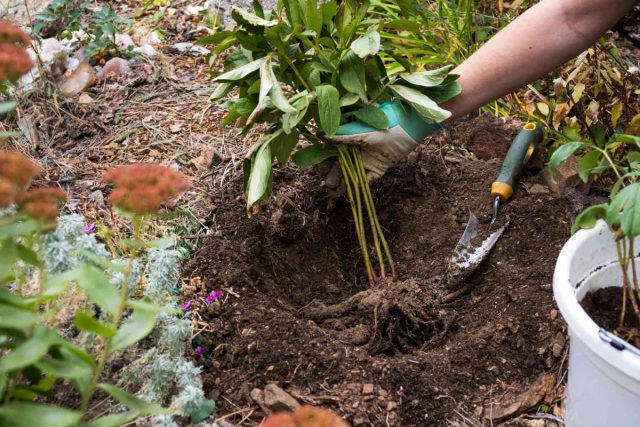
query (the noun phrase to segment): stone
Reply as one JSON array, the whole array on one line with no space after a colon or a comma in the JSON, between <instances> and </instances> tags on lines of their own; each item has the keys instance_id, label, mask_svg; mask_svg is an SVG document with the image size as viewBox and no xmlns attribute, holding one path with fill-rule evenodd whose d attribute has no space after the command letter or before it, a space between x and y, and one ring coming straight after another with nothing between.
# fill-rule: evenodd
<instances>
[{"instance_id":1,"label":"stone","mask_svg":"<svg viewBox=\"0 0 640 427\"><path fill-rule=\"evenodd\" d=\"M94 203L97 208L101 208L105 207L104 195L101 190L95 190L88 195L88 200Z\"/></svg>"},{"instance_id":2,"label":"stone","mask_svg":"<svg viewBox=\"0 0 640 427\"><path fill-rule=\"evenodd\" d=\"M115 43L117 47L120 51L125 51L131 48L131 49L135 48L135 44L133 40L130 35L124 34L116 34L115 37Z\"/></svg>"},{"instance_id":3,"label":"stone","mask_svg":"<svg viewBox=\"0 0 640 427\"><path fill-rule=\"evenodd\" d=\"M529 193L534 194L547 194L549 193L549 189L547 186L539 184L533 184L529 189Z\"/></svg>"},{"instance_id":4,"label":"stone","mask_svg":"<svg viewBox=\"0 0 640 427\"><path fill-rule=\"evenodd\" d=\"M90 104L93 102L93 98L88 94L86 93L82 93L79 98L78 101L79 104Z\"/></svg>"},{"instance_id":5,"label":"stone","mask_svg":"<svg viewBox=\"0 0 640 427\"><path fill-rule=\"evenodd\" d=\"M152 45L148 44L145 44L141 46L133 49L133 51L147 57L153 57L157 55L157 51Z\"/></svg>"},{"instance_id":6,"label":"stone","mask_svg":"<svg viewBox=\"0 0 640 427\"><path fill-rule=\"evenodd\" d=\"M398 406L396 402L392 401L388 401L387 404L386 410L389 412L395 410L397 407Z\"/></svg>"},{"instance_id":7,"label":"stone","mask_svg":"<svg viewBox=\"0 0 640 427\"><path fill-rule=\"evenodd\" d=\"M548 167L545 168L543 172L543 176L550 190L555 193L560 195L564 195L568 189L580 186L582 182L580 179L578 172L578 165L580 158L577 156L572 156L558 166L553 177Z\"/></svg>"},{"instance_id":8,"label":"stone","mask_svg":"<svg viewBox=\"0 0 640 427\"><path fill-rule=\"evenodd\" d=\"M366 383L368 384L363 384L362 391L363 394L366 395L372 394L374 391L374 385L370 383Z\"/></svg>"},{"instance_id":9,"label":"stone","mask_svg":"<svg viewBox=\"0 0 640 427\"><path fill-rule=\"evenodd\" d=\"M40 59L46 68L56 77L61 76L64 72L66 68L67 58L68 56L67 51L63 45L56 38L49 38L42 40L40 47L39 48L39 53Z\"/></svg>"},{"instance_id":10,"label":"stone","mask_svg":"<svg viewBox=\"0 0 640 427\"><path fill-rule=\"evenodd\" d=\"M131 76L133 73L131 69L128 61L118 57L114 57L107 61L97 74L97 78L99 81L108 80L118 80L124 77Z\"/></svg>"},{"instance_id":11,"label":"stone","mask_svg":"<svg viewBox=\"0 0 640 427\"><path fill-rule=\"evenodd\" d=\"M265 403L264 398L264 393L261 389L257 388L254 388L250 393L251 398L265 413L269 413L271 411L266 407Z\"/></svg>"},{"instance_id":12,"label":"stone","mask_svg":"<svg viewBox=\"0 0 640 427\"><path fill-rule=\"evenodd\" d=\"M177 43L168 47L167 50L169 53L176 54L187 54L193 56L199 56L208 55L210 52L210 50L202 46L195 45L189 42L180 42L182 43Z\"/></svg>"},{"instance_id":13,"label":"stone","mask_svg":"<svg viewBox=\"0 0 640 427\"><path fill-rule=\"evenodd\" d=\"M264 403L267 408L273 411L293 411L301 407L299 402L281 388L274 384L268 384L264 389L263 396L264 394Z\"/></svg>"},{"instance_id":14,"label":"stone","mask_svg":"<svg viewBox=\"0 0 640 427\"><path fill-rule=\"evenodd\" d=\"M78 68L81 62L78 58L74 57L71 57L67 59L66 64L66 68L65 73L70 75L70 74Z\"/></svg>"},{"instance_id":15,"label":"stone","mask_svg":"<svg viewBox=\"0 0 640 427\"><path fill-rule=\"evenodd\" d=\"M183 12L187 15L193 16L197 16L206 10L207 9L203 6L187 6Z\"/></svg>"},{"instance_id":16,"label":"stone","mask_svg":"<svg viewBox=\"0 0 640 427\"><path fill-rule=\"evenodd\" d=\"M366 418L362 416L355 416L353 420L353 425L356 426L360 426L367 425L369 424L367 418Z\"/></svg>"},{"instance_id":17,"label":"stone","mask_svg":"<svg viewBox=\"0 0 640 427\"><path fill-rule=\"evenodd\" d=\"M59 87L61 94L66 97L72 97L84 91L93 85L96 80L96 76L94 70L87 62L83 62Z\"/></svg>"}]
</instances>

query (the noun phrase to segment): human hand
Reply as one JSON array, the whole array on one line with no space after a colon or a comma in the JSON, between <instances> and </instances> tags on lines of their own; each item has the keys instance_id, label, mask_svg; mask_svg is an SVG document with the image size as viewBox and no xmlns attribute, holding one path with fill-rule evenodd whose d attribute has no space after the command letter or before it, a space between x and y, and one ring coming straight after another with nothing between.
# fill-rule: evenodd
<instances>
[{"instance_id":1,"label":"human hand","mask_svg":"<svg viewBox=\"0 0 640 427\"><path fill-rule=\"evenodd\" d=\"M426 123L413 109L406 107L399 101L384 103L379 107L389 120L389 129L385 130L376 129L360 121L351 122L340 126L336 135L326 139L335 143L356 145L360 147L362 158L369 182L383 176L389 167L406 158L410 152L414 150L424 138L440 129L442 125L435 123Z\"/></svg>"}]
</instances>

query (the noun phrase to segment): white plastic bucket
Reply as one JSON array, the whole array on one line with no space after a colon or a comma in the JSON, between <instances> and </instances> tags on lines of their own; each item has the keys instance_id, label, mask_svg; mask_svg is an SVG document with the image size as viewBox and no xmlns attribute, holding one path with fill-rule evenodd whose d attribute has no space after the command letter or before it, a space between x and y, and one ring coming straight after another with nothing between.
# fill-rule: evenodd
<instances>
[{"instance_id":1,"label":"white plastic bucket","mask_svg":"<svg viewBox=\"0 0 640 427\"><path fill-rule=\"evenodd\" d=\"M640 357L628 348L621 351L599 337L599 328L578 303L587 293L605 287L622 286L622 273L617 260L615 244L612 234L604 221L599 221L595 228L578 232L570 238L561 251L555 269L553 281L554 296L561 312L569 327L570 343L568 373L568 383L566 393L566 427L640 427ZM635 245L640 248L640 238Z\"/></svg>"}]
</instances>

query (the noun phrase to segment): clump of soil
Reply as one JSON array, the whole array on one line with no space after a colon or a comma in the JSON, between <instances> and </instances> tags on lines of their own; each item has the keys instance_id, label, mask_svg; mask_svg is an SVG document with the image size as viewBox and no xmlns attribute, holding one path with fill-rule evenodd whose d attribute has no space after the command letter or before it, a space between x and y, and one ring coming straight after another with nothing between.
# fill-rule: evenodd
<instances>
[{"instance_id":1,"label":"clump of soil","mask_svg":"<svg viewBox=\"0 0 640 427\"><path fill-rule=\"evenodd\" d=\"M624 323L620 326L620 318L623 305L623 297L622 288L618 287L607 287L588 293L581 302L583 308L596 324L617 335L628 342L640 348L640 324L637 317L633 312L630 301L627 298L625 312Z\"/></svg>"},{"instance_id":2,"label":"clump of soil","mask_svg":"<svg viewBox=\"0 0 640 427\"><path fill-rule=\"evenodd\" d=\"M212 359L204 363L210 394L219 397L220 413L230 413L252 404L248 392L274 381L304 403L327 406L343 415L351 425L449 426L459 410L482 418L482 408L505 393L527 389L543 372L556 370L564 348L552 345L565 328L554 307L551 286L553 267L561 246L568 237L571 220L562 199L550 194L530 194L524 189L539 178L527 175L513 198L501 211L500 220L511 224L485 263L454 292L445 283L448 261L472 210L485 230L491 216L489 189L500 168L500 160L472 160L422 146L409 162L401 164L373 185L374 199L399 272L399 280L368 286L346 198L331 199L321 187L322 176L290 168L275 172L274 195L260 214L246 218L239 174L233 187L214 195L213 236L186 267L186 277L200 277L209 289L229 289L225 302L205 320L215 332L206 338L216 349ZM258 425L263 414L258 411L242 425Z\"/></svg>"}]
</instances>

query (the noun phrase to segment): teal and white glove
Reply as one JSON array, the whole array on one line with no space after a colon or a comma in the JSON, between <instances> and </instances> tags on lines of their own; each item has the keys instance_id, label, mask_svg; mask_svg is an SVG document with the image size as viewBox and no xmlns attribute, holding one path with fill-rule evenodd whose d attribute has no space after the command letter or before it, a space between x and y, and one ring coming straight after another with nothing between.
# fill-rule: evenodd
<instances>
[{"instance_id":1,"label":"teal and white glove","mask_svg":"<svg viewBox=\"0 0 640 427\"><path fill-rule=\"evenodd\" d=\"M359 121L348 123L340 126L336 135L329 139L333 142L360 146L362 158L369 181L376 179L384 175L387 169L396 163L406 158L410 152L414 150L425 137L439 130L442 126L436 123L430 124L425 122L413 109L404 107L399 100L389 103L384 103L379 107L389 119L389 129L385 130L376 129Z\"/></svg>"}]
</instances>

